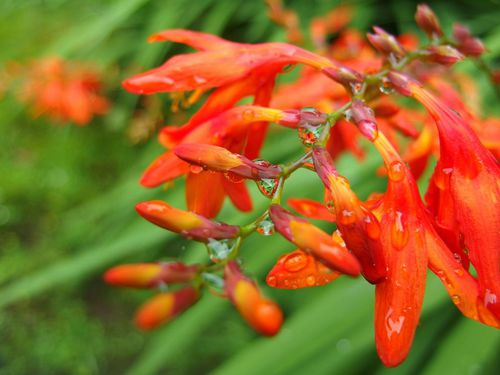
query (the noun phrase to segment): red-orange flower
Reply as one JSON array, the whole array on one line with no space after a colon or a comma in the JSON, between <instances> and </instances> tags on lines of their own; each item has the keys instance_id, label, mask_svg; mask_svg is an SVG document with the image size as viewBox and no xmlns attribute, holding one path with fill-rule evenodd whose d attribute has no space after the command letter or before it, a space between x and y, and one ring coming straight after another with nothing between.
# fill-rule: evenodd
<instances>
[{"instance_id":1,"label":"red-orange flower","mask_svg":"<svg viewBox=\"0 0 500 375\"><path fill-rule=\"evenodd\" d=\"M45 115L56 121L68 121L80 126L88 124L95 115L102 115L106 113L109 107L108 99L100 95L101 87L101 78L97 71L79 63L67 61L54 57L33 62L26 70L25 82L21 94L21 99L31 104L35 116Z\"/></svg>"},{"instance_id":2,"label":"red-orange flower","mask_svg":"<svg viewBox=\"0 0 500 375\"><path fill-rule=\"evenodd\" d=\"M463 235L463 244L467 250L465 252L477 271L480 289L480 297L485 305L500 319L500 249L498 245L500 241L500 168L494 157L480 142L478 138L464 119L444 105L417 82L397 73L391 73L391 79L397 90L406 95L412 95L424 105L434 118L439 133L440 145L440 158L434 172L427 196L430 208L435 216L438 227L449 233L453 233L459 244ZM483 224L486 219L489 225Z\"/></svg>"},{"instance_id":3,"label":"red-orange flower","mask_svg":"<svg viewBox=\"0 0 500 375\"><path fill-rule=\"evenodd\" d=\"M254 282L243 275L239 266L235 261L229 261L225 268L225 290L230 300L241 315L253 329L262 334L268 336L275 336L279 331L283 321L283 314L278 305L270 300L263 297Z\"/></svg>"}]
</instances>

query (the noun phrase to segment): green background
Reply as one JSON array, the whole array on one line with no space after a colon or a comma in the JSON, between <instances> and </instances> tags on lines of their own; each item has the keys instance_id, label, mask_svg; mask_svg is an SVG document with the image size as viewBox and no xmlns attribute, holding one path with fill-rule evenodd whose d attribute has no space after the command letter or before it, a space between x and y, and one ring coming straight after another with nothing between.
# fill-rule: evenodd
<instances>
[{"instance_id":1,"label":"green background","mask_svg":"<svg viewBox=\"0 0 500 375\"><path fill-rule=\"evenodd\" d=\"M258 280L266 294L281 303L287 319L281 333L273 339L260 338L248 328L227 301L208 295L176 321L152 333L139 332L131 321L135 310L151 293L111 288L100 280L104 270L119 263L164 260L179 256L188 262L206 261L206 249L147 223L134 212L134 204L144 199L162 199L181 208L184 204L182 180L167 189L148 189L140 187L137 180L148 163L163 150L153 138L142 144L133 144L126 135L134 112L140 104L138 98L122 90L118 82L139 71L159 65L169 56L187 49L171 44L146 44L147 35L166 28L188 28L215 33L232 40L250 43L284 39L284 31L269 22L262 1L201 0L197 1L170 0L166 1L130 0L125 1L1 0L0 5L0 64L58 54L70 59L93 61L106 72L105 84L113 106L109 114L84 127L51 125L46 119L32 119L10 91L0 100L0 374L239 374L497 374L500 367L500 336L498 331L463 318L454 307L436 277L430 274L423 313L411 353L405 363L397 369L384 369L375 353L372 327L373 287L360 279L342 278L324 287L294 291L272 290L262 284L265 275L279 255L293 248L277 235L269 237L254 235L244 242L243 255L246 270ZM500 1L430 1L446 28L459 19L484 39L490 51L488 59L497 60L500 53ZM356 8L353 25L365 32L375 23L391 32L416 31L413 19L416 1L352 1ZM385 181L373 175L380 160L371 152L362 164L347 154L338 161L338 167L362 198L384 189ZM301 149L294 131L272 128L262 156L276 163L296 158ZM288 181L285 195L321 199L321 182L308 171L300 171ZM327 13L338 1L287 1L299 14L304 29L312 17ZM247 216L237 212L227 201L219 219L236 224L248 222L266 207L267 200L252 186L256 212ZM483 73L477 73L471 63L463 63L459 68L473 73L485 96L484 113L498 113L497 101ZM170 118L168 96L160 96L166 123L182 123L182 115Z\"/></svg>"}]
</instances>

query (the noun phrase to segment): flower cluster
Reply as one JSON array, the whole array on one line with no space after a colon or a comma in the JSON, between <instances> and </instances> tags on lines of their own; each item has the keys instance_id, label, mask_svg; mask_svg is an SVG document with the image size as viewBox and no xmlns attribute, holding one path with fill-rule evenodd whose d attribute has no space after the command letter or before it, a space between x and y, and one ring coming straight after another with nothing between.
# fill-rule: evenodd
<instances>
[{"instance_id":1,"label":"flower cluster","mask_svg":"<svg viewBox=\"0 0 500 375\"><path fill-rule=\"evenodd\" d=\"M50 57L31 62L25 66L14 67L14 78L18 77L23 81L20 89L19 98L23 103L27 103L31 108L32 113L35 117L45 116L56 122L71 122L79 126L88 125L94 116L106 114L109 107L109 102L101 93L102 79L100 73L95 69L80 63L64 60L58 57Z\"/></svg>"},{"instance_id":2,"label":"flower cluster","mask_svg":"<svg viewBox=\"0 0 500 375\"><path fill-rule=\"evenodd\" d=\"M500 328L500 169L496 159L500 154L499 119L482 119L477 103L477 90L471 78L450 70L450 66L468 56L478 59L486 48L465 26L456 25L449 39L442 30L437 17L427 5L419 5L415 21L430 39L422 46L414 35L393 36L377 26L366 38L346 27L351 12L346 8L314 20L310 31L317 53L286 43L243 44L188 30L165 30L150 37L150 41L172 41L189 45L198 51L173 57L159 67L126 80L123 85L131 93L142 94L195 92L190 97L206 96L206 101L187 123L181 126L165 126L158 136L166 150L146 170L140 182L149 188L186 175L187 212L160 201L140 202L136 208L141 216L159 226L206 245L212 264L185 265L180 262L124 265L113 268L105 274L106 281L121 286L158 289L160 293L139 310L136 323L147 330L171 319L196 302L204 288L230 300L250 326L264 335L277 335L284 318L279 307L262 295L255 282L242 273L239 254L246 237L255 232L267 235L277 232L297 248L280 256L265 280L272 288L293 289L326 285L342 275L361 276L375 287L375 341L378 354L386 366L398 366L407 356L420 318L428 268L439 277L457 308L467 317L493 327ZM335 166L335 158L347 151L363 159L364 145L375 147L385 164L376 172L387 176L387 190L361 201ZM269 123L296 131L306 151L293 163L277 165L258 158ZM268 209L247 225L237 226L214 221L226 196L241 211L253 210L246 183L252 179L270 202ZM324 186L324 201L295 198L287 202L297 215L284 208L282 193L288 177L301 167L313 171ZM284 10L278 1L270 1L272 18L289 29L292 42L304 41L294 14ZM297 81L277 86L276 77L298 64L303 66ZM435 158L436 162L423 200L415 183ZM337 228L328 234L305 218L334 222ZM399 101L398 94L416 99L423 107L407 107ZM326 42L331 31L339 34L332 43ZM251 97L253 103L239 106L240 100ZM468 96L467 105L462 99L464 91Z\"/></svg>"}]
</instances>

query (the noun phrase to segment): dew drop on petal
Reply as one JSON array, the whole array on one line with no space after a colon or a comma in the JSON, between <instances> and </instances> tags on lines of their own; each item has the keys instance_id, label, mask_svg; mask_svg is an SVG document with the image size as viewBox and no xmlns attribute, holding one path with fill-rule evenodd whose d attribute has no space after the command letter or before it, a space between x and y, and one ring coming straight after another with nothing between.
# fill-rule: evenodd
<instances>
[{"instance_id":1,"label":"dew drop on petal","mask_svg":"<svg viewBox=\"0 0 500 375\"><path fill-rule=\"evenodd\" d=\"M274 287L277 285L277 278L274 276L269 276L266 281L269 286Z\"/></svg>"},{"instance_id":2,"label":"dew drop on petal","mask_svg":"<svg viewBox=\"0 0 500 375\"><path fill-rule=\"evenodd\" d=\"M315 276L311 275L306 277L306 284L310 286L314 286L316 282L316 280Z\"/></svg>"},{"instance_id":3,"label":"dew drop on petal","mask_svg":"<svg viewBox=\"0 0 500 375\"><path fill-rule=\"evenodd\" d=\"M198 84L202 84L208 82L206 81L208 80L203 77L195 75L193 78L196 83Z\"/></svg>"},{"instance_id":4,"label":"dew drop on petal","mask_svg":"<svg viewBox=\"0 0 500 375\"><path fill-rule=\"evenodd\" d=\"M202 172L204 170L202 166L196 165L190 165L190 167L189 168L191 173L198 174Z\"/></svg>"},{"instance_id":5,"label":"dew drop on petal","mask_svg":"<svg viewBox=\"0 0 500 375\"><path fill-rule=\"evenodd\" d=\"M388 171L388 176L390 180L395 182L400 181L402 180L405 175L405 168L404 164L400 161L395 161L390 164Z\"/></svg>"},{"instance_id":6,"label":"dew drop on petal","mask_svg":"<svg viewBox=\"0 0 500 375\"><path fill-rule=\"evenodd\" d=\"M376 240L380 238L381 229L378 221L374 216L373 214L368 214L364 219L366 232L369 238Z\"/></svg>"},{"instance_id":7,"label":"dew drop on petal","mask_svg":"<svg viewBox=\"0 0 500 375\"><path fill-rule=\"evenodd\" d=\"M294 252L290 254L289 254L284 261L284 267L287 271L292 272L297 272L303 269L307 266L308 262L308 259L306 255L301 252Z\"/></svg>"},{"instance_id":8,"label":"dew drop on petal","mask_svg":"<svg viewBox=\"0 0 500 375\"><path fill-rule=\"evenodd\" d=\"M271 198L276 191L279 181L278 179L261 179L256 181L257 186L263 195L269 198Z\"/></svg>"},{"instance_id":9,"label":"dew drop on petal","mask_svg":"<svg viewBox=\"0 0 500 375\"><path fill-rule=\"evenodd\" d=\"M461 297L457 295L452 295L451 297L452 301L455 305L459 305L461 302Z\"/></svg>"},{"instance_id":10,"label":"dew drop on petal","mask_svg":"<svg viewBox=\"0 0 500 375\"><path fill-rule=\"evenodd\" d=\"M409 238L409 231L405 223L404 215L399 211L394 212L396 215L392 224L391 233L391 243L397 250L401 250L407 243Z\"/></svg>"},{"instance_id":11,"label":"dew drop on petal","mask_svg":"<svg viewBox=\"0 0 500 375\"><path fill-rule=\"evenodd\" d=\"M353 223L356 221L356 217L353 211L348 209L343 209L340 213L338 219L341 224L348 225Z\"/></svg>"},{"instance_id":12,"label":"dew drop on petal","mask_svg":"<svg viewBox=\"0 0 500 375\"><path fill-rule=\"evenodd\" d=\"M458 268L454 270L455 274L460 277L462 277L464 274L464 270L460 268Z\"/></svg>"},{"instance_id":13,"label":"dew drop on petal","mask_svg":"<svg viewBox=\"0 0 500 375\"><path fill-rule=\"evenodd\" d=\"M162 83L169 85L175 84L174 83L175 81L171 78L166 76L161 78Z\"/></svg>"},{"instance_id":14,"label":"dew drop on petal","mask_svg":"<svg viewBox=\"0 0 500 375\"><path fill-rule=\"evenodd\" d=\"M250 109L245 109L242 114L242 116L244 120L249 122L254 120L255 116L255 114L254 110Z\"/></svg>"}]
</instances>

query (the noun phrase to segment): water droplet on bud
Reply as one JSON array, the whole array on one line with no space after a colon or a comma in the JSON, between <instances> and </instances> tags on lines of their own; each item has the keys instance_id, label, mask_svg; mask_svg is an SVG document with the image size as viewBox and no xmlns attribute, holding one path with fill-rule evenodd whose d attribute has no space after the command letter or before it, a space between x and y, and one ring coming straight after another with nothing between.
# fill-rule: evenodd
<instances>
[{"instance_id":1,"label":"water droplet on bud","mask_svg":"<svg viewBox=\"0 0 500 375\"><path fill-rule=\"evenodd\" d=\"M395 161L390 164L388 171L388 176L390 180L395 181L395 182L400 181L404 178L405 174L405 168L404 164L400 161Z\"/></svg>"},{"instance_id":2,"label":"water droplet on bud","mask_svg":"<svg viewBox=\"0 0 500 375\"><path fill-rule=\"evenodd\" d=\"M346 209L342 209L338 218L338 219L341 224L348 225L354 223L356 220L356 216L352 210Z\"/></svg>"},{"instance_id":3,"label":"water droplet on bud","mask_svg":"<svg viewBox=\"0 0 500 375\"><path fill-rule=\"evenodd\" d=\"M257 186L263 195L269 198L273 196L277 189L279 181L278 179L261 179L256 181Z\"/></svg>"},{"instance_id":4,"label":"water droplet on bud","mask_svg":"<svg viewBox=\"0 0 500 375\"><path fill-rule=\"evenodd\" d=\"M377 219L373 214L369 213L364 219L366 232L369 238L376 240L380 238L381 230L380 225Z\"/></svg>"},{"instance_id":5,"label":"water droplet on bud","mask_svg":"<svg viewBox=\"0 0 500 375\"><path fill-rule=\"evenodd\" d=\"M196 165L190 165L189 169L191 173L197 174L201 173L204 169L202 166Z\"/></svg>"},{"instance_id":6,"label":"water droplet on bud","mask_svg":"<svg viewBox=\"0 0 500 375\"><path fill-rule=\"evenodd\" d=\"M409 232L405 220L404 215L400 211L396 211L396 216L392 225L391 232L391 243L397 250L401 250L407 243L409 238Z\"/></svg>"},{"instance_id":7,"label":"water droplet on bud","mask_svg":"<svg viewBox=\"0 0 500 375\"><path fill-rule=\"evenodd\" d=\"M210 238L206 244L209 256L212 261L216 263L222 260L225 260L237 246L239 242L237 240L229 239L217 240Z\"/></svg>"},{"instance_id":8,"label":"water droplet on bud","mask_svg":"<svg viewBox=\"0 0 500 375\"><path fill-rule=\"evenodd\" d=\"M284 261L284 267L287 271L292 272L297 272L303 269L307 266L308 262L308 259L306 255L301 252L294 252L290 254L289 254Z\"/></svg>"},{"instance_id":9,"label":"water droplet on bud","mask_svg":"<svg viewBox=\"0 0 500 375\"><path fill-rule=\"evenodd\" d=\"M245 109L242 114L242 116L244 120L249 122L255 119L255 114L254 110L250 109Z\"/></svg>"},{"instance_id":10,"label":"water droplet on bud","mask_svg":"<svg viewBox=\"0 0 500 375\"><path fill-rule=\"evenodd\" d=\"M261 221L260 221L257 227L257 232L263 235L267 236L271 235L275 232L274 223L270 220L267 218Z\"/></svg>"},{"instance_id":11,"label":"water droplet on bud","mask_svg":"<svg viewBox=\"0 0 500 375\"><path fill-rule=\"evenodd\" d=\"M310 147L314 145L318 140L320 138L323 127L322 126L304 125L303 125L298 128L298 135L301 141L306 147Z\"/></svg>"}]
</instances>

